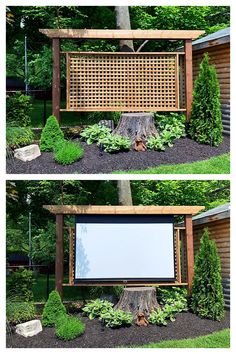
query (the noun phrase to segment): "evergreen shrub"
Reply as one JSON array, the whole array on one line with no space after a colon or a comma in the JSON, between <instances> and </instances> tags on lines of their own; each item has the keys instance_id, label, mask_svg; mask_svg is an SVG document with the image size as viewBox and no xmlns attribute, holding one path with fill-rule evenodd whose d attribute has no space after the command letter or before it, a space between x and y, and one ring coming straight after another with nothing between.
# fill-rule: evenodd
<instances>
[{"instance_id":1,"label":"evergreen shrub","mask_svg":"<svg viewBox=\"0 0 236 354\"><path fill-rule=\"evenodd\" d=\"M30 96L24 95L20 92L16 92L15 94L8 97L7 96L6 105L6 120L7 126L28 127L31 123L30 114L32 110L32 107L31 100Z\"/></svg>"},{"instance_id":2,"label":"evergreen shrub","mask_svg":"<svg viewBox=\"0 0 236 354\"><path fill-rule=\"evenodd\" d=\"M20 268L13 272L9 278L8 285L8 293L12 296L16 297L22 302L28 302L33 301L33 286L35 282L33 274L33 271L27 269L21 268Z\"/></svg>"},{"instance_id":3,"label":"evergreen shrub","mask_svg":"<svg viewBox=\"0 0 236 354\"><path fill-rule=\"evenodd\" d=\"M78 160L83 157L84 153L84 149L79 145L81 144L70 141L65 140L58 143L54 146L54 157L57 162L61 164L66 165L70 164Z\"/></svg>"},{"instance_id":4,"label":"evergreen shrub","mask_svg":"<svg viewBox=\"0 0 236 354\"><path fill-rule=\"evenodd\" d=\"M223 131L221 114L220 103L220 89L215 67L209 64L209 59L208 54L205 54L200 66L200 70L199 75L194 84L193 99L190 121L189 134L193 139L200 143L209 144L212 146L217 146L223 141L222 131Z\"/></svg>"},{"instance_id":5,"label":"evergreen shrub","mask_svg":"<svg viewBox=\"0 0 236 354\"><path fill-rule=\"evenodd\" d=\"M59 317L56 323L55 329L55 333L58 338L62 340L71 340L76 338L85 332L85 325L81 321L79 318L66 315Z\"/></svg>"},{"instance_id":6,"label":"evergreen shrub","mask_svg":"<svg viewBox=\"0 0 236 354\"><path fill-rule=\"evenodd\" d=\"M14 149L15 148L28 145L31 144L34 137L34 135L30 127L12 127L10 126L6 128L6 138L7 146Z\"/></svg>"},{"instance_id":7,"label":"evergreen shrub","mask_svg":"<svg viewBox=\"0 0 236 354\"><path fill-rule=\"evenodd\" d=\"M221 275L221 267L220 260L215 242L209 239L208 229L205 228L200 243L200 247L197 255L195 261L193 284L192 292L191 307L193 312L201 317L208 318L214 320L221 320L224 316L224 300Z\"/></svg>"},{"instance_id":8,"label":"evergreen shrub","mask_svg":"<svg viewBox=\"0 0 236 354\"><path fill-rule=\"evenodd\" d=\"M59 293L55 290L50 293L50 294L48 299L44 307L42 317L42 325L45 326L54 326L59 318L64 315L66 315L66 309L61 300Z\"/></svg>"},{"instance_id":9,"label":"evergreen shrub","mask_svg":"<svg viewBox=\"0 0 236 354\"><path fill-rule=\"evenodd\" d=\"M41 136L40 143L40 147L41 151L53 151L54 147L57 143L63 142L64 138L64 135L61 129L55 116L54 117L53 115L48 118L45 126L43 129Z\"/></svg>"},{"instance_id":10,"label":"evergreen shrub","mask_svg":"<svg viewBox=\"0 0 236 354\"><path fill-rule=\"evenodd\" d=\"M31 320L35 318L35 313L36 313L34 304L31 302L22 302L9 300L6 304L6 317L9 323L15 325L15 324L25 322Z\"/></svg>"}]
</instances>

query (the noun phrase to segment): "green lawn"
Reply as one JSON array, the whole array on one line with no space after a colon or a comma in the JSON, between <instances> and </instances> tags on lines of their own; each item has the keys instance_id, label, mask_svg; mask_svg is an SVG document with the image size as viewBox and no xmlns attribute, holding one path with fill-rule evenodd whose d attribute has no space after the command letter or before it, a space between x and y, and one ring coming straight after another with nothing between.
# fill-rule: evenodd
<instances>
[{"instance_id":1,"label":"green lawn","mask_svg":"<svg viewBox=\"0 0 236 354\"><path fill-rule=\"evenodd\" d=\"M61 112L61 125L73 126L85 124L92 124L97 123L100 118L96 119L96 115L91 114L91 111L90 113L80 112ZM31 126L34 127L42 127L44 126L43 119L44 109L43 105L43 101L34 99L32 102L33 108L31 112ZM52 101L46 101L46 118L48 118L52 113ZM63 100L61 103L61 108L65 108L65 103Z\"/></svg>"},{"instance_id":2,"label":"green lawn","mask_svg":"<svg viewBox=\"0 0 236 354\"><path fill-rule=\"evenodd\" d=\"M229 329L225 329L217 332L215 332L209 335L192 338L181 340L172 340L164 341L157 343L152 343L145 345L141 346L141 348L229 348L230 346L230 331Z\"/></svg>"},{"instance_id":3,"label":"green lawn","mask_svg":"<svg viewBox=\"0 0 236 354\"><path fill-rule=\"evenodd\" d=\"M162 165L158 167L153 167L143 170L117 171L112 173L124 174L122 173L135 174L230 174L230 154L228 153L215 157L211 158L207 160L199 161L191 163L172 165Z\"/></svg>"}]
</instances>

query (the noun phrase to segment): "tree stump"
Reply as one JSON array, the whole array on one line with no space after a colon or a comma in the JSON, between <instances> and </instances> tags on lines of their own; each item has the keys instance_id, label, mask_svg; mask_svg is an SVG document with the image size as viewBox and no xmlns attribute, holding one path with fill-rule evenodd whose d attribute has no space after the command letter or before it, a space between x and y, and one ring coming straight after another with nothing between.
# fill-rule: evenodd
<instances>
[{"instance_id":1,"label":"tree stump","mask_svg":"<svg viewBox=\"0 0 236 354\"><path fill-rule=\"evenodd\" d=\"M153 115L152 113L126 113L122 114L119 122L116 128L113 133L118 135L125 136L130 138L132 142L132 146L135 142L136 138L141 138L145 144L149 136L150 137L159 135L158 134L158 133L155 126Z\"/></svg>"},{"instance_id":2,"label":"tree stump","mask_svg":"<svg viewBox=\"0 0 236 354\"><path fill-rule=\"evenodd\" d=\"M130 312L134 315L135 320L137 318L137 314L141 312L144 313L145 317L148 318L151 312L156 309L161 308L157 301L156 296L156 289L153 287L129 287L124 289L119 301L115 307L117 309Z\"/></svg>"}]
</instances>

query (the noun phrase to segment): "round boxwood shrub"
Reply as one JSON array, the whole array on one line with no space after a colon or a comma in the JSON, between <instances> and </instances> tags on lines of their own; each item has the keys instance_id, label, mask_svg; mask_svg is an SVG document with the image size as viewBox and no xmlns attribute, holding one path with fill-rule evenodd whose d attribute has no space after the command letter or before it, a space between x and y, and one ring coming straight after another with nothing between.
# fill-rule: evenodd
<instances>
[{"instance_id":1,"label":"round boxwood shrub","mask_svg":"<svg viewBox=\"0 0 236 354\"><path fill-rule=\"evenodd\" d=\"M80 319L76 317L66 315L59 317L59 318L56 323L56 328L55 333L58 338L62 340L70 340L74 339L84 333L85 329L85 327L84 323L82 323Z\"/></svg>"},{"instance_id":2,"label":"round boxwood shrub","mask_svg":"<svg viewBox=\"0 0 236 354\"><path fill-rule=\"evenodd\" d=\"M56 323L59 317L66 314L66 309L61 300L60 296L56 290L55 290L50 293L50 294L48 299L44 307L42 317L42 325L45 326L54 326Z\"/></svg>"},{"instance_id":3,"label":"round boxwood shrub","mask_svg":"<svg viewBox=\"0 0 236 354\"><path fill-rule=\"evenodd\" d=\"M54 148L54 157L57 162L61 164L66 165L70 164L78 160L83 157L84 153L84 151L82 147L77 143L70 141L69 141L63 140L65 141L56 144Z\"/></svg>"},{"instance_id":4,"label":"round boxwood shrub","mask_svg":"<svg viewBox=\"0 0 236 354\"><path fill-rule=\"evenodd\" d=\"M53 151L54 146L59 142L62 142L64 139L64 135L61 129L55 116L54 117L53 115L48 118L45 126L42 132L40 142L40 147L41 151Z\"/></svg>"},{"instance_id":5,"label":"round boxwood shrub","mask_svg":"<svg viewBox=\"0 0 236 354\"><path fill-rule=\"evenodd\" d=\"M14 325L18 323L25 322L34 319L35 315L35 308L33 303L31 302L25 302L8 300L6 304L6 317L9 323Z\"/></svg>"},{"instance_id":6,"label":"round boxwood shrub","mask_svg":"<svg viewBox=\"0 0 236 354\"><path fill-rule=\"evenodd\" d=\"M224 316L224 300L222 284L220 260L215 242L209 239L208 230L206 227L201 239L199 251L196 257L194 271L191 307L194 313L202 317L214 320L221 320Z\"/></svg>"}]
</instances>

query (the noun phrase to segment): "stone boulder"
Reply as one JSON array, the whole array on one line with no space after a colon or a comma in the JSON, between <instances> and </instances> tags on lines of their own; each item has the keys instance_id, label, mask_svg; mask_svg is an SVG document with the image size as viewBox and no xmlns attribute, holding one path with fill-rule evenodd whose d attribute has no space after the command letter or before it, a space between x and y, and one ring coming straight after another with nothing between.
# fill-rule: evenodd
<instances>
[{"instance_id":1,"label":"stone boulder","mask_svg":"<svg viewBox=\"0 0 236 354\"><path fill-rule=\"evenodd\" d=\"M18 148L14 150L14 157L21 160L22 161L27 162L25 161L30 161L40 156L41 154L39 147L37 144L33 144L20 148Z\"/></svg>"},{"instance_id":2,"label":"stone boulder","mask_svg":"<svg viewBox=\"0 0 236 354\"><path fill-rule=\"evenodd\" d=\"M40 320L32 320L30 321L16 325L16 333L25 337L31 337L35 335L36 335L42 331L42 326Z\"/></svg>"}]
</instances>

